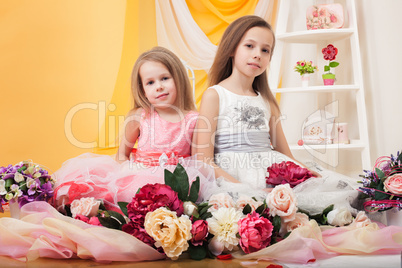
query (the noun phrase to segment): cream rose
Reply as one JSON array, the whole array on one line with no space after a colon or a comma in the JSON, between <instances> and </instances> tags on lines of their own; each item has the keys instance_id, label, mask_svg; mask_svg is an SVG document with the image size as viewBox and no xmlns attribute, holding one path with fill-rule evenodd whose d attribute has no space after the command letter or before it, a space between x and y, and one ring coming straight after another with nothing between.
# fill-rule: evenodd
<instances>
[{"instance_id":1,"label":"cream rose","mask_svg":"<svg viewBox=\"0 0 402 268\"><path fill-rule=\"evenodd\" d=\"M82 216L92 217L97 215L98 210L101 203L101 201L93 199L95 198L93 197L86 197L78 200L74 200L71 204L70 210L71 208L72 217L74 218L78 215L84 215Z\"/></svg>"},{"instance_id":2,"label":"cream rose","mask_svg":"<svg viewBox=\"0 0 402 268\"><path fill-rule=\"evenodd\" d=\"M386 193L388 191L392 193L393 194L402 195L402 174L398 173L399 174L395 174L385 179L384 184L385 189Z\"/></svg>"},{"instance_id":3,"label":"cream rose","mask_svg":"<svg viewBox=\"0 0 402 268\"><path fill-rule=\"evenodd\" d=\"M371 224L371 220L369 219L364 211L359 211L352 223L348 226L356 228L361 228L367 226Z\"/></svg>"},{"instance_id":4,"label":"cream rose","mask_svg":"<svg viewBox=\"0 0 402 268\"><path fill-rule=\"evenodd\" d=\"M283 222L289 222L294 220L297 209L297 203L296 198L292 189L291 189L289 184L283 184L275 187L268 195L266 199L266 204L270 210L270 214L273 216L277 215L280 216Z\"/></svg>"},{"instance_id":5,"label":"cream rose","mask_svg":"<svg viewBox=\"0 0 402 268\"><path fill-rule=\"evenodd\" d=\"M166 255L173 260L177 259L189 246L188 242L191 238L191 228L192 224L187 215L183 215L179 218L177 218L176 212L172 212L164 207L161 207L152 212L148 212L146 215L144 225L145 229L150 236L156 241L155 246L158 247L162 247Z\"/></svg>"},{"instance_id":6,"label":"cream rose","mask_svg":"<svg viewBox=\"0 0 402 268\"><path fill-rule=\"evenodd\" d=\"M343 226L349 224L353 221L353 218L350 211L347 208L343 207L342 208L338 208L331 211L327 214L327 220L330 225L335 226Z\"/></svg>"},{"instance_id":7,"label":"cream rose","mask_svg":"<svg viewBox=\"0 0 402 268\"><path fill-rule=\"evenodd\" d=\"M286 232L290 232L296 229L296 228L309 225L309 218L306 214L297 212L295 215L295 219L285 224L285 228Z\"/></svg>"},{"instance_id":8,"label":"cream rose","mask_svg":"<svg viewBox=\"0 0 402 268\"><path fill-rule=\"evenodd\" d=\"M247 204L251 206L252 211L255 211L259 206L263 204L261 201L257 201L250 197L245 195L241 195L237 200L235 205L237 209L241 210L245 209L244 208Z\"/></svg>"},{"instance_id":9,"label":"cream rose","mask_svg":"<svg viewBox=\"0 0 402 268\"><path fill-rule=\"evenodd\" d=\"M234 208L235 206L235 204L232 198L229 194L225 193L220 193L211 196L208 202L209 205L213 205L208 209L209 212L213 212L218 210L218 209L223 207L226 208Z\"/></svg>"},{"instance_id":10,"label":"cream rose","mask_svg":"<svg viewBox=\"0 0 402 268\"><path fill-rule=\"evenodd\" d=\"M198 216L198 212L197 207L193 202L187 201L183 203L184 214L188 216L193 216L191 215Z\"/></svg>"}]
</instances>

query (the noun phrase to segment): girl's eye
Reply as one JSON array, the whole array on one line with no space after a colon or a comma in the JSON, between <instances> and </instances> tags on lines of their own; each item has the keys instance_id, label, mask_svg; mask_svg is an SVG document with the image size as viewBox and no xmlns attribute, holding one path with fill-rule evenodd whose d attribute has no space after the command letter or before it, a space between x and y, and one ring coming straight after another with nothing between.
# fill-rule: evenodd
<instances>
[{"instance_id":1,"label":"girl's eye","mask_svg":"<svg viewBox=\"0 0 402 268\"><path fill-rule=\"evenodd\" d=\"M155 82L153 81L149 81L148 80L147 85L151 85Z\"/></svg>"},{"instance_id":2,"label":"girl's eye","mask_svg":"<svg viewBox=\"0 0 402 268\"><path fill-rule=\"evenodd\" d=\"M267 49L266 49L261 50L265 53L269 53L271 52Z\"/></svg>"},{"instance_id":3,"label":"girl's eye","mask_svg":"<svg viewBox=\"0 0 402 268\"><path fill-rule=\"evenodd\" d=\"M163 77L162 80L164 80L164 81L169 79L169 77Z\"/></svg>"},{"instance_id":4,"label":"girl's eye","mask_svg":"<svg viewBox=\"0 0 402 268\"><path fill-rule=\"evenodd\" d=\"M252 48L254 46L250 44L246 44L245 46L249 48Z\"/></svg>"}]
</instances>

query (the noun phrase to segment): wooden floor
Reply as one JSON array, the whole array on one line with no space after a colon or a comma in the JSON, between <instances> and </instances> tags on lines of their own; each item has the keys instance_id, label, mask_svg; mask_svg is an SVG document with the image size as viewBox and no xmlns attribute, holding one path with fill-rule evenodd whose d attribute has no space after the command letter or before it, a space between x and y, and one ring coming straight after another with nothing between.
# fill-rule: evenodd
<instances>
[{"instance_id":1,"label":"wooden floor","mask_svg":"<svg viewBox=\"0 0 402 268\"><path fill-rule=\"evenodd\" d=\"M30 262L22 262L8 257L0 256L0 268L16 267L39 268L79 268L94 267L98 268L105 267L124 267L147 268L184 268L188 267L195 268L227 268L246 267L255 268L266 267L270 264L274 264L272 262L260 261L258 263L252 264L255 261L242 261L234 259L230 260L205 259L201 261L196 261L188 259L180 259L175 261L167 260L144 262L125 262L99 263L91 260L71 259L62 260L56 259L41 258ZM4 213L0 213L0 217L10 217L9 211Z\"/></svg>"}]
</instances>

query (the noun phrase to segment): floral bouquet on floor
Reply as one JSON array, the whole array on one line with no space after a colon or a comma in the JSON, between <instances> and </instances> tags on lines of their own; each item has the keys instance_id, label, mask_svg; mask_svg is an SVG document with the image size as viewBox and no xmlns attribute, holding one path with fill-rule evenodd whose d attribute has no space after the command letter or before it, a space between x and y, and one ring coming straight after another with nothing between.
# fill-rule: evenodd
<instances>
[{"instance_id":1,"label":"floral bouquet on floor","mask_svg":"<svg viewBox=\"0 0 402 268\"><path fill-rule=\"evenodd\" d=\"M362 193L362 197L368 199L364 204L365 211L384 211L396 207L400 209L402 208L402 154L398 151L396 156L384 156L377 159L372 170L364 170L365 175L361 175L362 179L360 182L364 185L358 189Z\"/></svg>"},{"instance_id":2,"label":"floral bouquet on floor","mask_svg":"<svg viewBox=\"0 0 402 268\"><path fill-rule=\"evenodd\" d=\"M9 165L6 167L0 167L0 212L4 212L2 206L7 203L12 202L18 202L20 207L27 203L34 201L49 201L53 195L53 188L55 181L53 177L49 175L48 171L42 168L38 165L28 161L24 161L14 165Z\"/></svg>"}]
</instances>

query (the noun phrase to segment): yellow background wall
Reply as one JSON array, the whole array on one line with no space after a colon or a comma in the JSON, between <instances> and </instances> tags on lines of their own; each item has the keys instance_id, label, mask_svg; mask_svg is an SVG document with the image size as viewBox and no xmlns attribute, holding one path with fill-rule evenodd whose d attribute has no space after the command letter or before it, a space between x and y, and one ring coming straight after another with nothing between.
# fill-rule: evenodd
<instances>
[{"instance_id":1,"label":"yellow background wall","mask_svg":"<svg viewBox=\"0 0 402 268\"><path fill-rule=\"evenodd\" d=\"M99 107L106 106L107 118L116 117L118 113L123 116L128 112L131 103L129 89L131 69L138 54L156 45L154 9L154 1L124 0L109 1L105 0L78 0L60 1L46 0L26 1L2 0L0 6L0 166L12 164L28 159L46 166L55 172L66 159L94 150L82 148L76 141L87 143L100 141L107 144L108 134L103 131L106 122L99 120ZM75 138L68 140L65 130L69 131L69 123L65 124L66 115L73 115L71 121L71 132ZM110 112L110 103L119 98L126 98L126 102L115 107L114 112ZM85 108L73 114L71 110L81 106Z\"/></svg>"},{"instance_id":2,"label":"yellow background wall","mask_svg":"<svg viewBox=\"0 0 402 268\"><path fill-rule=\"evenodd\" d=\"M46 0L26 1L2 0L0 4L0 120L1 124L0 147L0 166L11 164L30 159L55 171L67 160L86 152L112 154L116 152L119 128L132 104L130 89L130 79L132 67L139 54L157 45L155 14L155 1L125 0L76 0L62 1ZM186 0L193 18L213 43L218 45L221 35L229 23L242 15L253 14L257 1L232 0L223 3L219 0ZM198 105L207 84L205 71L196 71L196 99Z\"/></svg>"}]
</instances>

